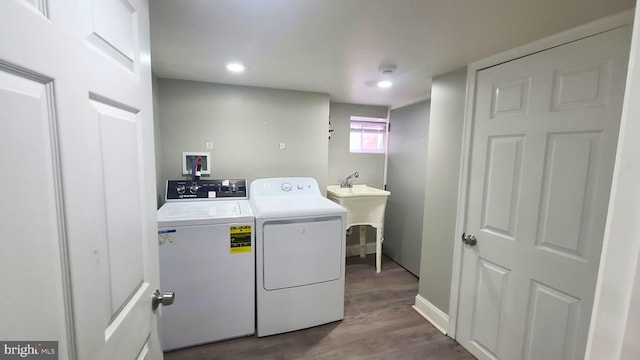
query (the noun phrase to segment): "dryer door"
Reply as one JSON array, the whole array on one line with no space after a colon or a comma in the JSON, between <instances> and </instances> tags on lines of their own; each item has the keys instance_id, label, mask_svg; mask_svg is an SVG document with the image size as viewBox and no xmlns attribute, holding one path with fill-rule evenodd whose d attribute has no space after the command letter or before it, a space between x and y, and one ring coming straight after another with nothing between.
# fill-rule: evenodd
<instances>
[{"instance_id":1,"label":"dryer door","mask_svg":"<svg viewBox=\"0 0 640 360\"><path fill-rule=\"evenodd\" d=\"M265 290L273 290L308 285L340 279L345 260L344 249L345 235L341 216L315 219L305 219L297 221L280 221L266 222L263 227L263 250L264 285Z\"/></svg>"}]
</instances>

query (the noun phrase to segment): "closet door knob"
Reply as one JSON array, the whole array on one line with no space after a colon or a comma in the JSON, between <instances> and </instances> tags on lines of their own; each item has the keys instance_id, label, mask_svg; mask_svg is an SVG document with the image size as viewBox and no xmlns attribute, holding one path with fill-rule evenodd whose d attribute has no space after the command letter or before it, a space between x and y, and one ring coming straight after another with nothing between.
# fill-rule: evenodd
<instances>
[{"instance_id":1,"label":"closet door knob","mask_svg":"<svg viewBox=\"0 0 640 360\"><path fill-rule=\"evenodd\" d=\"M470 234L463 233L462 236L462 241L465 245L474 246L477 244L477 238L474 236Z\"/></svg>"},{"instance_id":2,"label":"closet door knob","mask_svg":"<svg viewBox=\"0 0 640 360\"><path fill-rule=\"evenodd\" d=\"M168 306L174 303L175 297L175 293L173 292L164 292L162 295L158 289L156 289L152 295L152 310L156 310L157 309L159 305Z\"/></svg>"}]
</instances>

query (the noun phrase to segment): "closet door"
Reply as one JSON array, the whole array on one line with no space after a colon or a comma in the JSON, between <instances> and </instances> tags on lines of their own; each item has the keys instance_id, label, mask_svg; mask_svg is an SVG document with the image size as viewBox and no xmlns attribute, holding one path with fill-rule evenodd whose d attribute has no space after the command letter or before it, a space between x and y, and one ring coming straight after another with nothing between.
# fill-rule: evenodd
<instances>
[{"instance_id":1,"label":"closet door","mask_svg":"<svg viewBox=\"0 0 640 360\"><path fill-rule=\"evenodd\" d=\"M459 306L457 340L480 359L582 359L584 355L602 244L620 121L629 48L630 28L626 27L593 36L480 71L477 76L467 216Z\"/></svg>"}]
</instances>

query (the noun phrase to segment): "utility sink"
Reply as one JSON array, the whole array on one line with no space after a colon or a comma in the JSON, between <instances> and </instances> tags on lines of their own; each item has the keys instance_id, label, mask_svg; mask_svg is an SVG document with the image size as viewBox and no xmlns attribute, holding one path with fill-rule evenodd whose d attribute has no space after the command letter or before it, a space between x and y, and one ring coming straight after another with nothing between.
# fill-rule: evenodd
<instances>
[{"instance_id":1,"label":"utility sink","mask_svg":"<svg viewBox=\"0 0 640 360\"><path fill-rule=\"evenodd\" d=\"M347 228L354 225L371 225L377 228L383 226L386 203L390 192L365 185L360 184L354 185L350 188L342 188L338 185L333 185L327 186L327 197L331 200L343 206L347 211Z\"/></svg>"},{"instance_id":2,"label":"utility sink","mask_svg":"<svg viewBox=\"0 0 640 360\"><path fill-rule=\"evenodd\" d=\"M376 271L380 273L381 263L381 250L383 239L383 231L386 202L391 192L379 189L362 184L358 184L351 187L342 188L338 185L333 185L327 186L327 198L341 205L347 210L346 223L347 229L355 225L370 225L376 228ZM366 248L366 227L360 226L360 256L364 259Z\"/></svg>"}]
</instances>

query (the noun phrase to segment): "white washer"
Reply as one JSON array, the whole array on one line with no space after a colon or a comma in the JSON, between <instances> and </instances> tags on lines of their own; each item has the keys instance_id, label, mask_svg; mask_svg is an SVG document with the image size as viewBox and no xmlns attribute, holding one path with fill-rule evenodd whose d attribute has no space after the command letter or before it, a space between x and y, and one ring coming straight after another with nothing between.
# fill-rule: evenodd
<instances>
[{"instance_id":1,"label":"white washer","mask_svg":"<svg viewBox=\"0 0 640 360\"><path fill-rule=\"evenodd\" d=\"M250 186L250 200L256 219L256 283L257 305L257 333L259 337L297 330L344 319L345 233L346 209L325 198L320 192L317 182L312 178L263 178L253 181Z\"/></svg>"},{"instance_id":2,"label":"white washer","mask_svg":"<svg viewBox=\"0 0 640 360\"><path fill-rule=\"evenodd\" d=\"M254 216L247 197L246 180L200 180L195 181L169 181L167 187L167 202L158 211L158 230L160 265L160 280L162 289L172 289L176 295L174 304L161 310L163 349L166 351L231 338L255 334L255 253Z\"/></svg>"}]
</instances>

